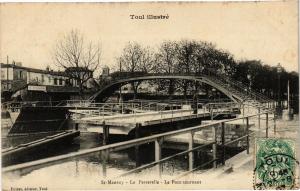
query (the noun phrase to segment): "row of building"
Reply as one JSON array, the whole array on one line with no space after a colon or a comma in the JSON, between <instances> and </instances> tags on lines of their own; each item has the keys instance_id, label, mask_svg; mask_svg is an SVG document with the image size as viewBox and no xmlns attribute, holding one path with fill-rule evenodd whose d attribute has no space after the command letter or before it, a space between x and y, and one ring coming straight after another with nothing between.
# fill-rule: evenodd
<instances>
[{"instance_id":1,"label":"row of building","mask_svg":"<svg viewBox=\"0 0 300 191\"><path fill-rule=\"evenodd\" d=\"M34 85L57 86L71 86L76 87L80 84L74 79L69 78L66 72L56 71L50 70L49 66L44 70L26 67L23 67L21 63L17 63L13 62L12 64L5 64L1 63L1 79L2 91L13 89L13 83L17 81L23 81L27 83L28 84ZM91 76L93 76L93 71L89 71Z\"/></svg>"},{"instance_id":2,"label":"row of building","mask_svg":"<svg viewBox=\"0 0 300 191\"><path fill-rule=\"evenodd\" d=\"M93 77L93 71L87 69L81 68L69 68L64 71L53 71L48 67L44 70L27 67L22 66L22 63L18 62L7 63L9 64L0 63L1 67L1 91L2 99L9 99L13 96L17 96L21 94L24 90L36 93L41 92L48 94L58 94L65 94L64 98L70 98L70 96L75 95L79 93L79 82L75 79L71 78L68 72L75 70L80 70L76 72L81 72L85 75L91 77L88 81L83 84L83 88L87 91L91 91L95 90L95 86L97 85L97 81ZM105 67L102 75L107 76L109 75L109 68Z\"/></svg>"}]
</instances>

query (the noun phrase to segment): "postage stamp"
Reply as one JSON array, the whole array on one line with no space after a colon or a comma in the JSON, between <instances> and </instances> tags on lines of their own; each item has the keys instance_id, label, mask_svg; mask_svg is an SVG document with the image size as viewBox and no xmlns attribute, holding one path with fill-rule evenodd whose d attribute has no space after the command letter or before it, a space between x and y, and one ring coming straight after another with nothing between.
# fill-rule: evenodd
<instances>
[{"instance_id":1,"label":"postage stamp","mask_svg":"<svg viewBox=\"0 0 300 191\"><path fill-rule=\"evenodd\" d=\"M297 161L295 157L295 141L291 139L265 138L256 139L255 152L255 158L254 181L254 189L295 189L296 171Z\"/></svg>"}]
</instances>

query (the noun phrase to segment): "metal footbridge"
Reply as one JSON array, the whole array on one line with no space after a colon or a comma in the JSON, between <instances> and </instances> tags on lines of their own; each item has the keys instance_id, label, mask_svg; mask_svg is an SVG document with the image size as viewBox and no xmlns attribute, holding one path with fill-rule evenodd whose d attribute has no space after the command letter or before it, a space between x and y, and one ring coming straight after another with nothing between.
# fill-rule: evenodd
<instances>
[{"instance_id":1,"label":"metal footbridge","mask_svg":"<svg viewBox=\"0 0 300 191\"><path fill-rule=\"evenodd\" d=\"M211 74L170 74L148 73L143 74L132 74L115 79L108 84L99 91L89 98L90 101L104 102L117 90L122 86L134 82L138 82L150 80L166 79L175 80L184 80L196 82L200 82L211 86L217 89L223 93L234 102L239 103L245 103L250 104L255 107L259 107L265 110L271 107L274 102L273 100L260 93L250 89L247 86L224 75Z\"/></svg>"}]
</instances>

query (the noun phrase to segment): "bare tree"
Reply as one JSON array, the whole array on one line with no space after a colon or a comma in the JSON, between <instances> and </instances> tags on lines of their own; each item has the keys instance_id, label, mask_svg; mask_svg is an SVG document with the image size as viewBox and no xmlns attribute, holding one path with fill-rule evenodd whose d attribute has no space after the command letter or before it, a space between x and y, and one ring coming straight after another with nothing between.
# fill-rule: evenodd
<instances>
[{"instance_id":1,"label":"bare tree","mask_svg":"<svg viewBox=\"0 0 300 191\"><path fill-rule=\"evenodd\" d=\"M197 47L197 43L196 41L182 40L178 42L177 54L178 64L178 68L182 69L180 71L185 74L190 74L195 72L193 70L195 65L196 60L195 58L195 54ZM184 97L186 98L189 87L191 87L192 83L190 81L184 80L183 80L181 84L182 89L183 87Z\"/></svg>"},{"instance_id":2,"label":"bare tree","mask_svg":"<svg viewBox=\"0 0 300 191\"><path fill-rule=\"evenodd\" d=\"M176 50L178 45L176 42L168 41L164 41L160 46L156 55L154 56L156 57L155 70L157 73L172 74L178 72L178 64ZM168 86L168 94L170 95L170 99L174 93L175 89L175 81L172 79L168 80L160 80L158 83L159 87L161 87L161 89L165 89L166 86Z\"/></svg>"},{"instance_id":3,"label":"bare tree","mask_svg":"<svg viewBox=\"0 0 300 191\"><path fill-rule=\"evenodd\" d=\"M83 35L76 30L72 30L69 34L65 35L63 39L58 42L55 47L53 57L54 57L54 61L59 68L64 68L67 75L72 79L76 80L79 86L79 92L81 96L82 94L84 85L87 81L93 77L93 73L98 67L100 63L101 53L101 49L99 44L94 44L91 42L85 43Z\"/></svg>"},{"instance_id":4,"label":"bare tree","mask_svg":"<svg viewBox=\"0 0 300 191\"><path fill-rule=\"evenodd\" d=\"M125 47L121 55L118 59L122 71L128 73L129 76L133 76L139 73L148 73L152 71L153 70L154 60L154 54L152 50L148 47L144 48L139 44L134 42L133 44L129 42ZM136 97L138 86L139 86L141 82L133 82L131 83L134 93L134 97Z\"/></svg>"}]
</instances>

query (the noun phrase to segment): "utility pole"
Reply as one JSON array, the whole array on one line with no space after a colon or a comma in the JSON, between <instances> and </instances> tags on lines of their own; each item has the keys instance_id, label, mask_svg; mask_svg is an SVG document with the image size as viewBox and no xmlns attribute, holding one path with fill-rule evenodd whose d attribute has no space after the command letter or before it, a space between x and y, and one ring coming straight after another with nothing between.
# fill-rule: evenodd
<instances>
[{"instance_id":1,"label":"utility pole","mask_svg":"<svg viewBox=\"0 0 300 191\"><path fill-rule=\"evenodd\" d=\"M122 91L121 87L122 89L122 85L121 83L119 90L119 101L121 104L122 100ZM121 80L121 74L122 68L121 61L119 61L119 77Z\"/></svg>"},{"instance_id":2,"label":"utility pole","mask_svg":"<svg viewBox=\"0 0 300 191\"><path fill-rule=\"evenodd\" d=\"M280 78L281 76L282 68L279 62L277 66L278 80L278 99L279 109L281 109L281 90L280 92L281 86Z\"/></svg>"}]
</instances>

